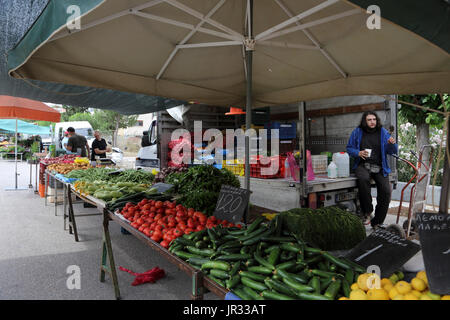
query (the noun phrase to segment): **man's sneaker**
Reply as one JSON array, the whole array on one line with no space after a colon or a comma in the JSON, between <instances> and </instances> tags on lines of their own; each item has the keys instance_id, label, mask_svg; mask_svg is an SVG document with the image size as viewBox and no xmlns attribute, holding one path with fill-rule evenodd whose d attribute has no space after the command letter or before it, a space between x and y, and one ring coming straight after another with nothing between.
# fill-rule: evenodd
<instances>
[{"instance_id":1,"label":"man's sneaker","mask_svg":"<svg viewBox=\"0 0 450 320\"><path fill-rule=\"evenodd\" d=\"M371 214L369 214L365 216L364 220L363 224L364 222L364 225L369 225L374 216Z\"/></svg>"}]
</instances>

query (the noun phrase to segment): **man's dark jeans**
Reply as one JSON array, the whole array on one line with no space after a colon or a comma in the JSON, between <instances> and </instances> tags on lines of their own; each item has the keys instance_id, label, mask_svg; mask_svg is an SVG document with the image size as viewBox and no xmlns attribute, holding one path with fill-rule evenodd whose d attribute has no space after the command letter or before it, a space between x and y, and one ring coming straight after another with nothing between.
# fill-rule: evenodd
<instances>
[{"instance_id":1,"label":"man's dark jeans","mask_svg":"<svg viewBox=\"0 0 450 320\"><path fill-rule=\"evenodd\" d=\"M376 184L377 190L377 203L375 211L375 217L371 221L372 227L383 223L387 214L391 197L391 187L389 183L389 176L384 177L382 171L378 173L372 173L361 164L356 168L355 172L357 179L357 184L359 191L359 197L361 210L364 215L369 215L373 210L370 179L373 178Z\"/></svg>"}]
</instances>

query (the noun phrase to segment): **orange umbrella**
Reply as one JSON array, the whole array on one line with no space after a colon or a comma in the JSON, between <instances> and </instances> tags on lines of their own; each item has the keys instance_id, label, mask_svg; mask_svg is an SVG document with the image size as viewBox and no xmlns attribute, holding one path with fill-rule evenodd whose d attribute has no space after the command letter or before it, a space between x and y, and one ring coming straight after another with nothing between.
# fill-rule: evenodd
<instances>
[{"instance_id":1,"label":"orange umbrella","mask_svg":"<svg viewBox=\"0 0 450 320\"><path fill-rule=\"evenodd\" d=\"M33 100L22 98L7 96L0 95L0 118L24 119L45 121L58 122L60 121L60 113L52 108L41 102Z\"/></svg>"},{"instance_id":2,"label":"orange umbrella","mask_svg":"<svg viewBox=\"0 0 450 320\"><path fill-rule=\"evenodd\" d=\"M47 121L56 122L60 122L60 113L41 102L28 99L8 96L0 96L0 119L16 119L15 148L15 188L8 188L5 190L21 190L17 186L17 180L18 176L17 169L17 119L23 119Z\"/></svg>"}]
</instances>

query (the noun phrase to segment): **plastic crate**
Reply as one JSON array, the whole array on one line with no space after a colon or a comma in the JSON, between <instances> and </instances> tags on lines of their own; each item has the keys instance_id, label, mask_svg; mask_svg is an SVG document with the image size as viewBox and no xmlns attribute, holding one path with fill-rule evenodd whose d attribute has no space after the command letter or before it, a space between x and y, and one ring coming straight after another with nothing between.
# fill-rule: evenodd
<instances>
[{"instance_id":1,"label":"plastic crate","mask_svg":"<svg viewBox=\"0 0 450 320\"><path fill-rule=\"evenodd\" d=\"M311 158L313 170L315 174L326 173L327 173L328 162L328 158L327 155L311 155Z\"/></svg>"},{"instance_id":2,"label":"plastic crate","mask_svg":"<svg viewBox=\"0 0 450 320\"><path fill-rule=\"evenodd\" d=\"M285 156L277 156L267 157L253 156L251 161L256 161L256 163L250 163L250 176L255 178L268 179L280 178L284 178L285 173L284 172L285 168L284 165L286 158ZM263 174L262 169L271 167L274 161L278 161L278 169L276 173L270 174ZM271 161L266 164L268 157Z\"/></svg>"},{"instance_id":3,"label":"plastic crate","mask_svg":"<svg viewBox=\"0 0 450 320\"><path fill-rule=\"evenodd\" d=\"M222 168L224 168L230 171L234 174L236 175L243 176L245 175L245 166L242 160L238 160L234 159L235 160L223 160L222 163Z\"/></svg>"}]
</instances>

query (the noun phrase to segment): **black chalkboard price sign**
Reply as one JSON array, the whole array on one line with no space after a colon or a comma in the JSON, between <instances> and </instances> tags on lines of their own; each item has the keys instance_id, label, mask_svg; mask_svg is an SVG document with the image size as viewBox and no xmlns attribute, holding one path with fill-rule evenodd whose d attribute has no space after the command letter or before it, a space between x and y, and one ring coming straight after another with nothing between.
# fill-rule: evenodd
<instances>
[{"instance_id":1,"label":"black chalkboard price sign","mask_svg":"<svg viewBox=\"0 0 450 320\"><path fill-rule=\"evenodd\" d=\"M214 215L217 219L226 220L235 223L240 222L243 216L247 209L251 191L245 189L233 187L228 185L222 185L221 188L215 210Z\"/></svg>"},{"instance_id":2,"label":"black chalkboard price sign","mask_svg":"<svg viewBox=\"0 0 450 320\"><path fill-rule=\"evenodd\" d=\"M437 294L450 294L450 214L416 213L416 222L422 249L422 253L430 291Z\"/></svg>"},{"instance_id":3,"label":"black chalkboard price sign","mask_svg":"<svg viewBox=\"0 0 450 320\"><path fill-rule=\"evenodd\" d=\"M382 277L388 277L402 266L417 253L420 249L419 245L383 229L379 228L360 243L347 254L346 257L362 266L366 268L370 266L378 266Z\"/></svg>"}]
</instances>

